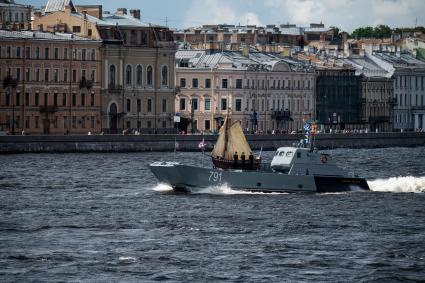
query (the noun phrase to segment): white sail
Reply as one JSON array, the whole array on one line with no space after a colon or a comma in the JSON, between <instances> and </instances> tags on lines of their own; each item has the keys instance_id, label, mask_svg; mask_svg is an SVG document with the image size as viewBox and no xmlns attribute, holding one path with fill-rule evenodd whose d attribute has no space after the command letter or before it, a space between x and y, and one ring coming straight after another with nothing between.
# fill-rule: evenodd
<instances>
[{"instance_id":1,"label":"white sail","mask_svg":"<svg viewBox=\"0 0 425 283\"><path fill-rule=\"evenodd\" d=\"M227 118L226 118L223 125L222 126L219 131L219 136L215 145L214 146L212 153L212 156L218 158L224 158L225 153L226 141L226 134Z\"/></svg>"}]
</instances>

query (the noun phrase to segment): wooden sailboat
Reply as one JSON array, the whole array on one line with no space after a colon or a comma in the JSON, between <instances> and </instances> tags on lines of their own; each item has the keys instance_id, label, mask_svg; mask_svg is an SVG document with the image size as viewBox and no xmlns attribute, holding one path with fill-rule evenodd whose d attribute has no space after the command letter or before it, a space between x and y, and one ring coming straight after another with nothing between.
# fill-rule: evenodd
<instances>
[{"instance_id":1,"label":"wooden sailboat","mask_svg":"<svg viewBox=\"0 0 425 283\"><path fill-rule=\"evenodd\" d=\"M231 122L228 115L219 131L219 136L212 152L212 160L215 167L225 169L234 169L257 170L261 164L261 158L250 157L252 153L251 149L246 139L241 126L240 121ZM244 162L241 157L243 153L246 157ZM238 155L238 157L235 161L234 154Z\"/></svg>"}]
</instances>

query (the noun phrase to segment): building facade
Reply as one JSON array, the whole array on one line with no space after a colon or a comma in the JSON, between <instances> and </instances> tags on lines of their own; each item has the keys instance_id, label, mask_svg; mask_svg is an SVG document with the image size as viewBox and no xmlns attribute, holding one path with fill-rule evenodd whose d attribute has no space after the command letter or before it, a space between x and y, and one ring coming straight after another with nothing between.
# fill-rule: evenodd
<instances>
[{"instance_id":1,"label":"building facade","mask_svg":"<svg viewBox=\"0 0 425 283\"><path fill-rule=\"evenodd\" d=\"M101 68L100 53L101 42L67 34L24 31L19 32L0 30L1 51L0 62L0 75L2 82L0 89L0 122L6 130L13 134L24 132L30 134L87 134L87 132L99 133L101 129L101 105L102 99L100 93Z\"/></svg>"},{"instance_id":2,"label":"building facade","mask_svg":"<svg viewBox=\"0 0 425 283\"><path fill-rule=\"evenodd\" d=\"M322 129L329 129L331 128L340 130L349 129L362 129L364 126L361 121L362 99L362 80L360 76L356 76L354 68L346 66L344 67L325 67L317 67L316 98L317 103L316 108L317 114L316 119Z\"/></svg>"},{"instance_id":3,"label":"building facade","mask_svg":"<svg viewBox=\"0 0 425 283\"><path fill-rule=\"evenodd\" d=\"M71 1L50 0L47 5L44 14L39 14L34 22L39 28L49 30L62 30L75 33L83 37L102 40L101 58L102 62L101 74L102 110L102 130L106 133L120 133L124 130L137 131L144 133L169 133L174 130L173 118L174 114L174 55L176 51L172 32L166 27L153 25L142 22L140 10L133 9L128 12L126 8L120 8L114 13L104 11L100 5L86 5L74 6Z\"/></svg>"},{"instance_id":4,"label":"building facade","mask_svg":"<svg viewBox=\"0 0 425 283\"><path fill-rule=\"evenodd\" d=\"M228 112L232 119L241 121L243 129L249 132L296 131L302 129L303 121L311 120L314 115L314 101L315 75L312 70L298 62L282 58L272 54L256 52L245 53L228 51L224 52L216 52L209 50L179 50L176 55L176 82L178 89L176 100L176 112L190 121L188 131L217 131L224 121Z\"/></svg>"},{"instance_id":5,"label":"building facade","mask_svg":"<svg viewBox=\"0 0 425 283\"><path fill-rule=\"evenodd\" d=\"M28 5L16 4L14 0L0 0L0 29L17 30L31 30L31 15L32 7Z\"/></svg>"},{"instance_id":6,"label":"building facade","mask_svg":"<svg viewBox=\"0 0 425 283\"><path fill-rule=\"evenodd\" d=\"M416 130L423 130L425 127L425 62L419 60L415 58L410 54L402 53L379 53L377 52L372 55L378 63L384 68L392 72L393 80L394 95L393 97L396 104L394 107L394 127L398 130L407 130L411 131Z\"/></svg>"}]
</instances>

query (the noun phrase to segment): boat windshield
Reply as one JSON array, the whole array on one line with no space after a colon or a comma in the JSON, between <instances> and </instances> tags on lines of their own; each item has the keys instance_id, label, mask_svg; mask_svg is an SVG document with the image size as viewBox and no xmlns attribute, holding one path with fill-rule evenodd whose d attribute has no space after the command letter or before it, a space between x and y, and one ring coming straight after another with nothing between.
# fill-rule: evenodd
<instances>
[{"instance_id":1,"label":"boat windshield","mask_svg":"<svg viewBox=\"0 0 425 283\"><path fill-rule=\"evenodd\" d=\"M291 157L293 154L293 152L287 152L286 155L287 157Z\"/></svg>"},{"instance_id":2,"label":"boat windshield","mask_svg":"<svg viewBox=\"0 0 425 283\"><path fill-rule=\"evenodd\" d=\"M285 152L284 151L280 151L282 152L279 152L279 156L284 156Z\"/></svg>"}]
</instances>

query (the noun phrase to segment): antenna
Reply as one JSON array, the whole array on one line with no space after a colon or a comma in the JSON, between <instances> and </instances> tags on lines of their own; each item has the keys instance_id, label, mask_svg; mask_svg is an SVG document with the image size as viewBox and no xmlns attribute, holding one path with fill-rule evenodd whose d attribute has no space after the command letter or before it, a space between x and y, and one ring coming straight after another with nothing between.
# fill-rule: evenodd
<instances>
[{"instance_id":1,"label":"antenna","mask_svg":"<svg viewBox=\"0 0 425 283\"><path fill-rule=\"evenodd\" d=\"M167 28L168 24L168 18L166 15L165 20L165 25Z\"/></svg>"}]
</instances>

